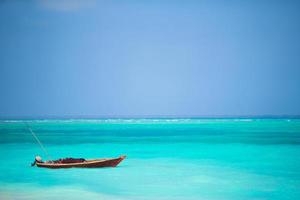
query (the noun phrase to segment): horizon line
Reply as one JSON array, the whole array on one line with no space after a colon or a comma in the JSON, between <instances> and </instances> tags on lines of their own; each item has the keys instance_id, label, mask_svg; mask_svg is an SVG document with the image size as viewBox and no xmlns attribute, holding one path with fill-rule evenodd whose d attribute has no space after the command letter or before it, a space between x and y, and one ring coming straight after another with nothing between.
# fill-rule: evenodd
<instances>
[{"instance_id":1,"label":"horizon line","mask_svg":"<svg viewBox=\"0 0 300 200\"><path fill-rule=\"evenodd\" d=\"M0 116L0 120L52 120L59 119L63 120L72 119L122 119L232 119L236 118L247 119L249 118L254 119L300 119L300 115L269 115L265 114L267 115L196 115L192 116L186 115L175 116L173 115L165 115L161 116L157 115L139 115L133 116L127 115L129 116L123 115L102 116L100 115L89 115L67 116L69 115L61 116L54 116L56 115L50 116L10 116L12 117L6 116Z\"/></svg>"}]
</instances>

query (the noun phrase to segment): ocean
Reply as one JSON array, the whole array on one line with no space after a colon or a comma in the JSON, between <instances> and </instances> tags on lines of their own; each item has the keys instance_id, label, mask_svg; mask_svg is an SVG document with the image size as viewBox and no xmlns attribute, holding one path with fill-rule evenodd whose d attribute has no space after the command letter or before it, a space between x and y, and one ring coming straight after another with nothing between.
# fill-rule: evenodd
<instances>
[{"instance_id":1,"label":"ocean","mask_svg":"<svg viewBox=\"0 0 300 200\"><path fill-rule=\"evenodd\" d=\"M76 119L72 120L0 120L0 200L21 199L52 199L68 199L140 200L167 200L171 199L200 200L264 200L268 199L277 200L295 200L300 199L300 119L98 119ZM67 157L92 158L128 156L117 168L75 169L51 169L39 168L30 166L37 154L47 161L47 156L40 148L28 130L26 123L30 126L44 145L52 159Z\"/></svg>"}]
</instances>

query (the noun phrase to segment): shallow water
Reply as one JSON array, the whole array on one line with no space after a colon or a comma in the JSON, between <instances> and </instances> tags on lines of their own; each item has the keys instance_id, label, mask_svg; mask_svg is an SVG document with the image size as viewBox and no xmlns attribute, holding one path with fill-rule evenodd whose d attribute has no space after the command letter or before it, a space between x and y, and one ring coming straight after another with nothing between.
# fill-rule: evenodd
<instances>
[{"instance_id":1,"label":"shallow water","mask_svg":"<svg viewBox=\"0 0 300 200\"><path fill-rule=\"evenodd\" d=\"M226 200L269 199L275 200L300 199L300 119L126 119L105 119L99 120L4 120L0 121L0 199L123 199L203 199L207 200L216 199ZM26 122L30 125L47 149L52 159L64 157L82 157L86 158L113 157L125 154L129 157L116 168L86 169L66 169L54 170L30 167L35 155L40 154L45 160L47 158L26 128Z\"/></svg>"}]
</instances>

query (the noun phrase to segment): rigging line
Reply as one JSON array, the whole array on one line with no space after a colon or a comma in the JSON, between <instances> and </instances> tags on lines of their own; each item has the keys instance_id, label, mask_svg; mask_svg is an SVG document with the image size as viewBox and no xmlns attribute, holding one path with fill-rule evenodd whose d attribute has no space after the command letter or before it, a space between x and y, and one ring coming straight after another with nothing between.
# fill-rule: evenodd
<instances>
[{"instance_id":1,"label":"rigging line","mask_svg":"<svg viewBox=\"0 0 300 200\"><path fill-rule=\"evenodd\" d=\"M44 152L49 160L52 160L50 155L41 142L32 130L30 126L26 123L27 126L29 130L33 136L40 146L41 148Z\"/></svg>"}]
</instances>

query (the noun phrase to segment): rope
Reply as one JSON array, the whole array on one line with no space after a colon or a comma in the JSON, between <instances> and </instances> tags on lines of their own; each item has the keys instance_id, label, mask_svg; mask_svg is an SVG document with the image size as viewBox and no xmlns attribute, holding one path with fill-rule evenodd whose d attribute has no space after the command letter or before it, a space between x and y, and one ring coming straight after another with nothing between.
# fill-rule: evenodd
<instances>
[{"instance_id":1,"label":"rope","mask_svg":"<svg viewBox=\"0 0 300 200\"><path fill-rule=\"evenodd\" d=\"M49 160L52 160L50 155L43 145L35 134L32 130L30 126L27 124L26 124L29 130L33 136L40 146L41 148L44 152Z\"/></svg>"}]
</instances>

